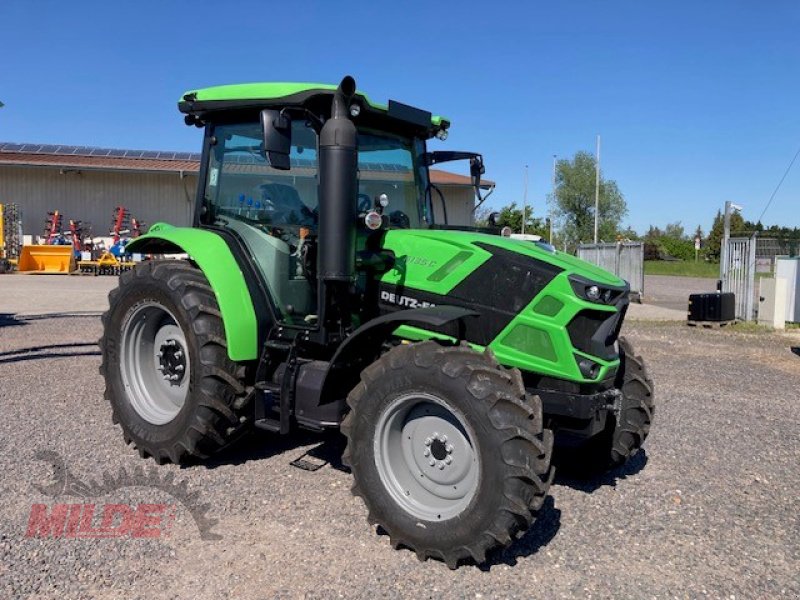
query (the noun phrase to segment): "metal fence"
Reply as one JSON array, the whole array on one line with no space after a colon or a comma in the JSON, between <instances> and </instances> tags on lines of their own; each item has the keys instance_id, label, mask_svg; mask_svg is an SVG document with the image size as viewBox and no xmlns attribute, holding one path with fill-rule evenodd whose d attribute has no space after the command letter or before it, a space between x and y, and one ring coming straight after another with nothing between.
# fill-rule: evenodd
<instances>
[{"instance_id":1,"label":"metal fence","mask_svg":"<svg viewBox=\"0 0 800 600\"><path fill-rule=\"evenodd\" d=\"M640 301L644 293L644 242L618 242L615 243L579 244L577 253L578 257L586 261L594 264L616 275L629 283L631 290L631 295L634 300Z\"/></svg>"},{"instance_id":2,"label":"metal fence","mask_svg":"<svg viewBox=\"0 0 800 600\"><path fill-rule=\"evenodd\" d=\"M721 268L722 292L733 292L735 296L735 318L745 321L753 320L755 315L754 310L756 259L756 237L751 238L732 238L728 240L727 247L723 249Z\"/></svg>"}]
</instances>

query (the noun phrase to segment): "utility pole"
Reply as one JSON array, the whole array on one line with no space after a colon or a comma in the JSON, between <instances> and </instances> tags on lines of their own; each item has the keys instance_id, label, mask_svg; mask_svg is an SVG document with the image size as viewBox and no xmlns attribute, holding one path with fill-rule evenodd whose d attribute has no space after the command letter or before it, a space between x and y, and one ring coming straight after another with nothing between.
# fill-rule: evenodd
<instances>
[{"instance_id":1,"label":"utility pole","mask_svg":"<svg viewBox=\"0 0 800 600\"><path fill-rule=\"evenodd\" d=\"M600 143L601 145L600 134L597 135L596 150L596 178L595 201L594 230L594 243L598 244L598 233L599 211L599 200L600 178Z\"/></svg>"},{"instance_id":2,"label":"utility pole","mask_svg":"<svg viewBox=\"0 0 800 600\"><path fill-rule=\"evenodd\" d=\"M556 198L556 163L557 155L553 154L553 159L552 186L550 210L549 239L550 244L553 244L553 226L555 208Z\"/></svg>"},{"instance_id":3,"label":"utility pole","mask_svg":"<svg viewBox=\"0 0 800 600\"><path fill-rule=\"evenodd\" d=\"M527 207L527 200L528 178L528 166L526 163L525 167L524 178L524 190L522 212L522 218L521 233L524 234L525 232L525 226Z\"/></svg>"}]
</instances>

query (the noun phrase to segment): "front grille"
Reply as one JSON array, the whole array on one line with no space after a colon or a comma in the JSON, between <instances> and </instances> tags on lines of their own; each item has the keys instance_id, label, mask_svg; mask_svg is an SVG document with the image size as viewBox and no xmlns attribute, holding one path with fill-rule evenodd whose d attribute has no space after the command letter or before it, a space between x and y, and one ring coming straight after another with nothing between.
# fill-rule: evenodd
<instances>
[{"instance_id":1,"label":"front grille","mask_svg":"<svg viewBox=\"0 0 800 600\"><path fill-rule=\"evenodd\" d=\"M611 360L617 357L615 346L624 315L628 305L626 297L625 302L618 302L618 312L612 313L589 309L581 310L566 327L571 341L575 348L585 353L607 360Z\"/></svg>"}]
</instances>

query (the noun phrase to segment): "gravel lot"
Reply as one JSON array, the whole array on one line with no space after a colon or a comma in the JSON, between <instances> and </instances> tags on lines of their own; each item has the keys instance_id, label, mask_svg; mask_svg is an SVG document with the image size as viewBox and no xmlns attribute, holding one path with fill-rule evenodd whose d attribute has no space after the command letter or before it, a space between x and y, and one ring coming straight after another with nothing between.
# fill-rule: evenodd
<instances>
[{"instance_id":1,"label":"gravel lot","mask_svg":"<svg viewBox=\"0 0 800 600\"><path fill-rule=\"evenodd\" d=\"M646 450L625 469L591 482L559 477L535 527L487 567L463 566L455 572L438 562L420 563L410 551L395 551L368 526L362 502L349 494L350 476L339 467L340 439L301 434L288 440L266 434L252 436L209 463L183 468L170 465L155 469L157 479L185 485L185 494L198 494L191 506L206 504L217 540L204 539L190 511L179 503L170 536L162 539L32 539L24 537L33 503L176 503L164 490L146 486L126 487L93 497L73 479L70 495L49 496L47 485L55 480L52 466L36 454L49 449L65 459L70 475L84 483L151 465L126 446L103 398L97 347L101 327L95 312L112 278L64 278L0 276L0 342L1 478L0 483L0 598L172 598L491 597L800 597L800 521L797 496L800 489L800 359L788 352L788 336L689 328L679 323L629 322L625 331L648 362L657 387L658 413ZM330 462L315 472L302 471L289 463L306 453ZM53 295L74 281L80 283L74 294Z\"/></svg>"}]
</instances>

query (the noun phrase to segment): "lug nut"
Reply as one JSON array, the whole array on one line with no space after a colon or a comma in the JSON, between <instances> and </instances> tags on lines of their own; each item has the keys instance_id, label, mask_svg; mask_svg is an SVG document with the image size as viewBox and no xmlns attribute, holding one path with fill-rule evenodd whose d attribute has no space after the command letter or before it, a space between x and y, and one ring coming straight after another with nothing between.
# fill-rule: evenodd
<instances>
[{"instance_id":1,"label":"lug nut","mask_svg":"<svg viewBox=\"0 0 800 600\"><path fill-rule=\"evenodd\" d=\"M445 456L444 462L448 465L452 463L452 458L451 456L447 456L446 458Z\"/></svg>"},{"instance_id":2,"label":"lug nut","mask_svg":"<svg viewBox=\"0 0 800 600\"><path fill-rule=\"evenodd\" d=\"M430 446L431 445L433 440L431 439L433 438L430 437L426 438L425 442L424 442L426 446Z\"/></svg>"},{"instance_id":3,"label":"lug nut","mask_svg":"<svg viewBox=\"0 0 800 600\"><path fill-rule=\"evenodd\" d=\"M450 454L453 452L454 448L451 444L447 444L446 448L445 448L447 453Z\"/></svg>"},{"instance_id":4,"label":"lug nut","mask_svg":"<svg viewBox=\"0 0 800 600\"><path fill-rule=\"evenodd\" d=\"M177 350L174 354L175 358L177 359L181 358L183 354L181 350Z\"/></svg>"},{"instance_id":5,"label":"lug nut","mask_svg":"<svg viewBox=\"0 0 800 600\"><path fill-rule=\"evenodd\" d=\"M177 371L182 371L184 370L184 366L181 364L179 364L174 367L174 369Z\"/></svg>"},{"instance_id":6,"label":"lug nut","mask_svg":"<svg viewBox=\"0 0 800 600\"><path fill-rule=\"evenodd\" d=\"M436 462L434 459L430 459L429 461L429 465L432 467L435 466Z\"/></svg>"},{"instance_id":7,"label":"lug nut","mask_svg":"<svg viewBox=\"0 0 800 600\"><path fill-rule=\"evenodd\" d=\"M443 434L440 439L441 442L446 443L448 439L447 436L448 435Z\"/></svg>"},{"instance_id":8,"label":"lug nut","mask_svg":"<svg viewBox=\"0 0 800 600\"><path fill-rule=\"evenodd\" d=\"M426 448L423 453L423 454L425 457L429 457L430 455L430 450Z\"/></svg>"},{"instance_id":9,"label":"lug nut","mask_svg":"<svg viewBox=\"0 0 800 600\"><path fill-rule=\"evenodd\" d=\"M438 467L441 471L442 470L445 468L445 464L442 462L443 463L439 463Z\"/></svg>"}]
</instances>

